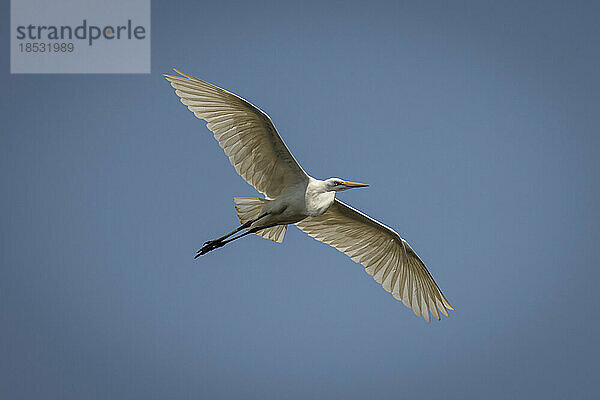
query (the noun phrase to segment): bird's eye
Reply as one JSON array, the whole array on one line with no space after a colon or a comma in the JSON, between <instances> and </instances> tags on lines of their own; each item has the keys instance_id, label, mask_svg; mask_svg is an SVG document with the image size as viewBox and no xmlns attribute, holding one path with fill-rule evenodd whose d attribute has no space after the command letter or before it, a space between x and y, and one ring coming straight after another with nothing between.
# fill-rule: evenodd
<instances>
[{"instance_id":1,"label":"bird's eye","mask_svg":"<svg viewBox=\"0 0 600 400\"><path fill-rule=\"evenodd\" d=\"M336 181L335 184L337 185L341 185L344 183L341 181Z\"/></svg>"}]
</instances>

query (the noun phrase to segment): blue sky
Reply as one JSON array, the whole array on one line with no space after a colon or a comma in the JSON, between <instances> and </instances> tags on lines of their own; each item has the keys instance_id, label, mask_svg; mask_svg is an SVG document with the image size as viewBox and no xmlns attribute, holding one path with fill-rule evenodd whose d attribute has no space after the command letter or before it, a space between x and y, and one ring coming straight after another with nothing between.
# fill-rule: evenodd
<instances>
[{"instance_id":1,"label":"blue sky","mask_svg":"<svg viewBox=\"0 0 600 400\"><path fill-rule=\"evenodd\" d=\"M152 73L148 75L9 75L9 57L2 58L0 126L1 231L0 328L0 394L5 398L90 399L349 398L411 397L453 399L478 398L597 398L598 276L598 176L600 68L598 2L431 2L426 4L334 2L264 3L152 2ZM162 75L174 66L238 94L266 111L305 170L317 178L336 176L369 183L369 188L341 193L342 200L395 228L421 256L456 311L447 319L427 324L384 291L361 267L333 249L290 227L282 245L251 236L194 261L193 255L202 242L237 226L232 197L257 194L235 172L207 129L179 101ZM2 51L8 55L9 24L2 24ZM8 16L8 2L2 3L2 15Z\"/></svg>"}]
</instances>

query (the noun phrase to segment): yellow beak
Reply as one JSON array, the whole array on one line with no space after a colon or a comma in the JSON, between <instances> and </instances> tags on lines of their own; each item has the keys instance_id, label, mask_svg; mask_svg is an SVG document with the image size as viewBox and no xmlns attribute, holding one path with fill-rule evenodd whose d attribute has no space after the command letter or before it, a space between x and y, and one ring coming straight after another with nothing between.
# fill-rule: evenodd
<instances>
[{"instance_id":1,"label":"yellow beak","mask_svg":"<svg viewBox=\"0 0 600 400\"><path fill-rule=\"evenodd\" d=\"M367 184L359 183L355 182L343 181L343 185L350 188L365 187L370 186Z\"/></svg>"}]
</instances>

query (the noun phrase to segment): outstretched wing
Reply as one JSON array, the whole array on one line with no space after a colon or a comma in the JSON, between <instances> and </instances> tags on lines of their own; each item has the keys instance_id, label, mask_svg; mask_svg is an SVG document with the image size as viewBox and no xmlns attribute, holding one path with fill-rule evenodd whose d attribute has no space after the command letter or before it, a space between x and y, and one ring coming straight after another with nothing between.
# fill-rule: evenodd
<instances>
[{"instance_id":1,"label":"outstretched wing","mask_svg":"<svg viewBox=\"0 0 600 400\"><path fill-rule=\"evenodd\" d=\"M321 216L306 218L295 225L312 237L334 247L349 256L352 260L365 266L368 273L397 299L413 310L417 316L422 316L429 322L431 313L435 318L440 319L438 310L448 317L448 310L453 310L422 261L405 240L400 237L395 231L336 199L332 206Z\"/></svg>"},{"instance_id":2,"label":"outstretched wing","mask_svg":"<svg viewBox=\"0 0 600 400\"><path fill-rule=\"evenodd\" d=\"M175 69L181 76L164 75L175 89L182 102L199 118L207 122L207 128L212 131L219 144L223 148L231 163L242 177L260 192L271 198L278 197L288 186L307 181L308 177L287 148L267 114L243 99L234 94Z\"/></svg>"}]
</instances>

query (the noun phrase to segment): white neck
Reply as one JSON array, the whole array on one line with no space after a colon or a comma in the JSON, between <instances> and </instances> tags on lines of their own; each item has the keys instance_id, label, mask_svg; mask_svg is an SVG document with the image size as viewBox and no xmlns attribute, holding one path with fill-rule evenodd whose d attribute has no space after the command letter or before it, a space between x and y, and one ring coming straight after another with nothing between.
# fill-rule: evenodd
<instances>
[{"instance_id":1,"label":"white neck","mask_svg":"<svg viewBox=\"0 0 600 400\"><path fill-rule=\"evenodd\" d=\"M307 187L305 197L307 213L312 216L317 216L323 214L333 203L335 199L335 191L331 191L328 186L326 181L311 178Z\"/></svg>"}]
</instances>

